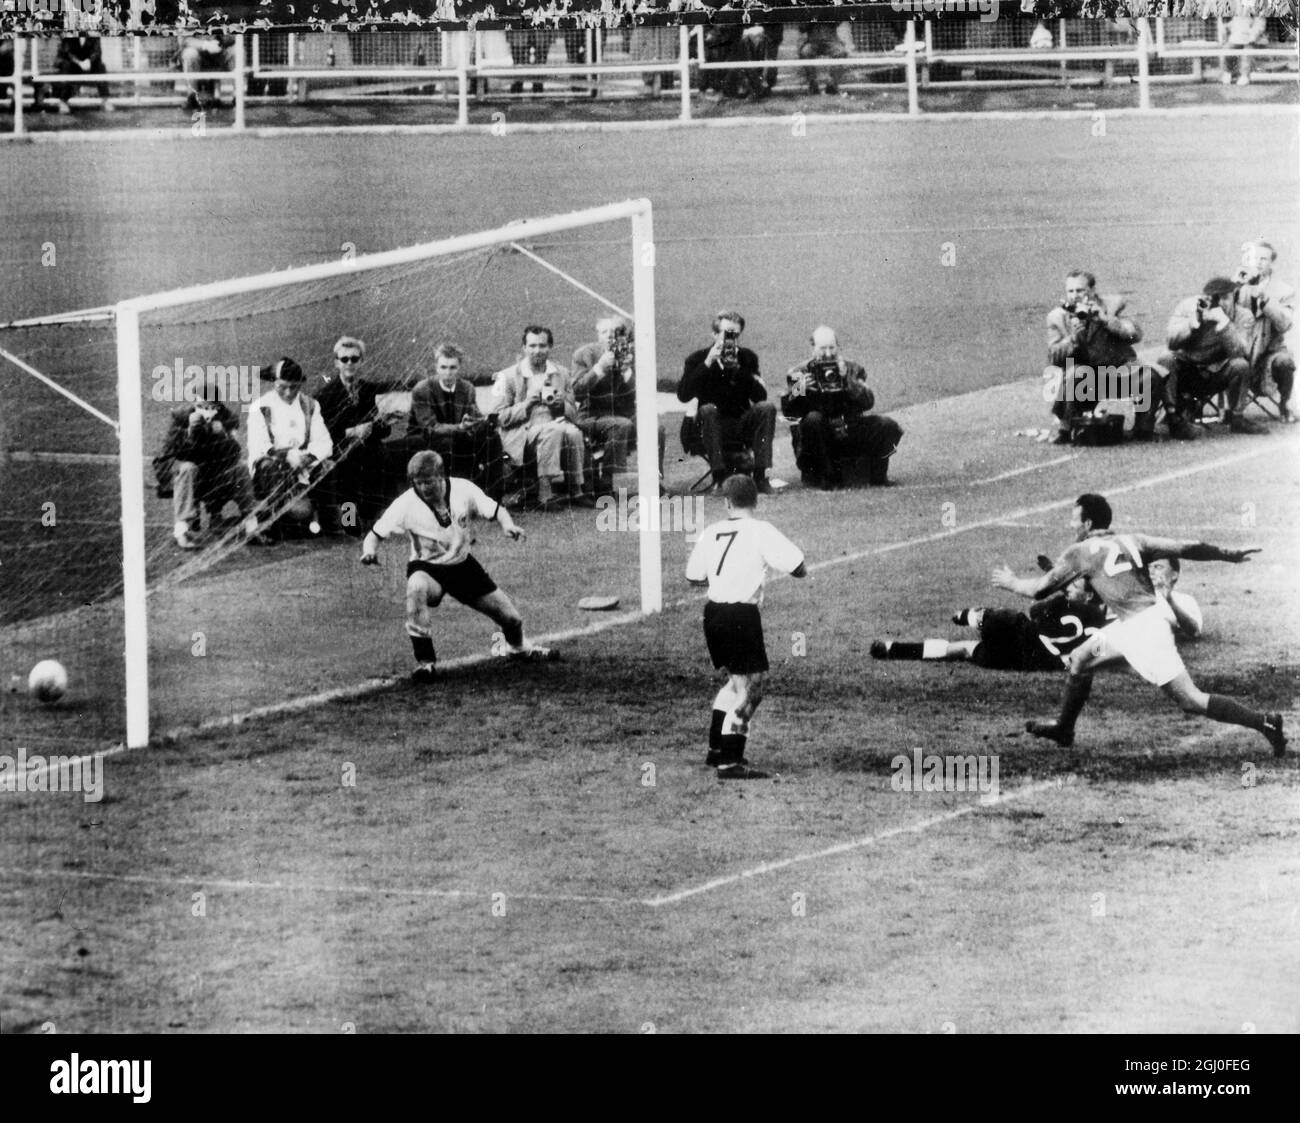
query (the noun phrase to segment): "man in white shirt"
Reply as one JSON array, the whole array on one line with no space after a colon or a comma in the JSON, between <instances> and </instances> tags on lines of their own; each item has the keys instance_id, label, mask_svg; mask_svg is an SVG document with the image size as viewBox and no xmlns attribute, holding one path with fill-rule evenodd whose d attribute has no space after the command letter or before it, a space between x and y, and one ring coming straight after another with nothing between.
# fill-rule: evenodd
<instances>
[{"instance_id":1,"label":"man in white shirt","mask_svg":"<svg viewBox=\"0 0 1300 1123\"><path fill-rule=\"evenodd\" d=\"M709 586L704 615L705 640L715 667L727 670L728 680L714 700L707 763L716 766L719 779L763 779L768 775L750 767L743 756L750 720L762 698L763 674L769 669L759 611L769 568L801 578L807 575L802 552L771 524L754 516L759 494L753 477L733 474L720 485L729 517L706 528L700 535L685 568L689 583Z\"/></svg>"},{"instance_id":2,"label":"man in white shirt","mask_svg":"<svg viewBox=\"0 0 1300 1123\"><path fill-rule=\"evenodd\" d=\"M494 375L494 407L505 452L516 465L523 466L527 449L532 449L536 455L539 505L545 510L560 505L565 497L576 505L592 507L595 500L584 494L585 441L577 423L578 411L568 370L549 359L554 340L550 328L530 324L523 331L524 358Z\"/></svg>"},{"instance_id":3,"label":"man in white shirt","mask_svg":"<svg viewBox=\"0 0 1300 1123\"><path fill-rule=\"evenodd\" d=\"M333 451L333 444L316 401L301 391L305 376L301 368L293 359L283 358L262 373L274 381L273 389L260 397L250 406L248 426L248 459L256 499L278 512L291 509L320 533L309 493L328 463Z\"/></svg>"},{"instance_id":4,"label":"man in white shirt","mask_svg":"<svg viewBox=\"0 0 1300 1123\"><path fill-rule=\"evenodd\" d=\"M555 651L525 641L522 616L470 552L474 540L468 526L472 517L495 520L511 540L522 541L525 533L514 523L509 511L468 480L447 476L441 455L427 450L414 455L408 465L409 488L384 511L364 540L361 564L376 565L379 544L396 531L406 533L410 546L406 590L406 629L418 665L411 678L421 684L436 681L436 653L431 630L431 612L446 594L492 619L500 628L507 647L501 654L515 660L544 661L559 658Z\"/></svg>"}]
</instances>

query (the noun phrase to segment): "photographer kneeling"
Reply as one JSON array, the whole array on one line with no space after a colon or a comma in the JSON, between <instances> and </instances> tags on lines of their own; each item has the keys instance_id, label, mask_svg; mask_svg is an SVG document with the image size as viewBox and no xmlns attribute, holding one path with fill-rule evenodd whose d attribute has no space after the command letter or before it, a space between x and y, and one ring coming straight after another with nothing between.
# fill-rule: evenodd
<instances>
[{"instance_id":1,"label":"photographer kneeling","mask_svg":"<svg viewBox=\"0 0 1300 1123\"><path fill-rule=\"evenodd\" d=\"M903 428L892 418L869 414L875 402L873 391L866 385L866 372L861 364L840 358L836 332L822 324L811 334L812 358L787 372L789 388L780 400L784 415L799 422L792 434L797 462L804 484L828 490L843 484L843 461L865 456L868 466L868 482L875 487L888 485L889 460L902 438Z\"/></svg>"}]
</instances>

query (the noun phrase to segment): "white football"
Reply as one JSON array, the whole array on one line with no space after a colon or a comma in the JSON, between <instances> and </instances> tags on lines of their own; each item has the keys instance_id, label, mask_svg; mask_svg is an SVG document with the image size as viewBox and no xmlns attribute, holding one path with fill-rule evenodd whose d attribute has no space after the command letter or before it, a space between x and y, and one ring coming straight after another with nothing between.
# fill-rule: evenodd
<instances>
[{"instance_id":1,"label":"white football","mask_svg":"<svg viewBox=\"0 0 1300 1123\"><path fill-rule=\"evenodd\" d=\"M28 694L43 703L53 703L63 696L67 688L68 681L66 669L57 660L44 660L33 666L28 679Z\"/></svg>"}]
</instances>

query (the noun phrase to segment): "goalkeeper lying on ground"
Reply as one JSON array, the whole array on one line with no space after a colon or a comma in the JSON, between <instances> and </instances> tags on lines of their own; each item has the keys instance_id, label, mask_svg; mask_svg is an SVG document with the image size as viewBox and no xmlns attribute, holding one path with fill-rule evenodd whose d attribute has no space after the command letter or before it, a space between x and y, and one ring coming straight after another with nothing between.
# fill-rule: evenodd
<instances>
[{"instance_id":1,"label":"goalkeeper lying on ground","mask_svg":"<svg viewBox=\"0 0 1300 1123\"><path fill-rule=\"evenodd\" d=\"M1024 671L1059 671L1069 653L1111 620L1104 606L1092 595L1083 582L1077 582L1067 590L1034 603L1027 614L1013 610L975 607L964 609L952 617L954 623L974 629L980 638L972 640L927 639L920 641L874 640L869 651L875 659L968 661L988 669ZM1202 615L1196 600L1189 595L1172 591L1180 573L1177 559L1153 561L1148 568L1154 584L1163 586L1177 620L1179 636L1198 636L1202 629Z\"/></svg>"}]
</instances>

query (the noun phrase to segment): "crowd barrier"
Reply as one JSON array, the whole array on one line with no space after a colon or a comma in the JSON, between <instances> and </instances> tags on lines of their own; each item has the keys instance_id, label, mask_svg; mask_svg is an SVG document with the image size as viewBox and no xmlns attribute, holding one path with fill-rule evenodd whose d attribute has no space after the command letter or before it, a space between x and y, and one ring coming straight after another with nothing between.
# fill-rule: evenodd
<instances>
[{"instance_id":1,"label":"crowd barrier","mask_svg":"<svg viewBox=\"0 0 1300 1123\"><path fill-rule=\"evenodd\" d=\"M1151 109L1151 85L1161 82L1195 83L1228 71L1227 59L1249 59L1253 81L1295 81L1297 58L1293 32L1271 20L1269 33L1290 43L1228 51L1221 22L1185 19L1059 20L1043 25L1052 42L1030 45L1033 21L896 21L841 23L838 33L847 57L800 59L798 30L790 24L775 56L757 61L716 61L706 58L704 27L468 31L369 26L358 30L247 29L237 34L231 70L195 74L199 80L218 80L233 109L231 128L246 129L249 105L361 101L428 101L446 104L448 121L467 128L472 104L487 100L542 97L555 101L553 120L567 120L564 104L576 98L673 99L679 121L691 121L705 94L700 90L733 70L765 70L776 76L775 93L804 88L812 69L836 77L840 90L887 88L906 91L906 113L921 114L923 91L994 87L1130 85L1137 109ZM56 74L57 36L18 36L9 43L14 62L0 71L0 107L12 113L12 134L23 134L38 90L66 91L108 82L115 108L180 103L190 86L177 64L182 36L132 33L101 39L106 76Z\"/></svg>"}]
</instances>

